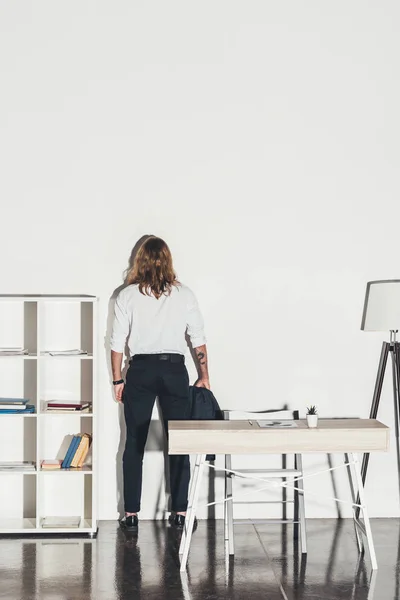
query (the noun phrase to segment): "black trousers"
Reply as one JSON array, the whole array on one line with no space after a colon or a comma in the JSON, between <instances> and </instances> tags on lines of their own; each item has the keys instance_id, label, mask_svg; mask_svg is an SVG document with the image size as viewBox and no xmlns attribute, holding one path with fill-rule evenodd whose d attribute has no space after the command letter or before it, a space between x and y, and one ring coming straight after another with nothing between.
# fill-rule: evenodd
<instances>
[{"instance_id":1,"label":"black trousers","mask_svg":"<svg viewBox=\"0 0 400 600\"><path fill-rule=\"evenodd\" d=\"M126 443L123 457L124 501L126 512L139 512L141 505L142 473L143 456L155 399L158 396L165 428L167 433L167 420L189 419L189 378L183 359L180 355L172 355L173 362L170 355L163 355L165 360L155 359L153 355L136 355L131 361L127 374L123 397L125 418L127 431ZM186 511L190 473L190 464L188 456L178 455L169 456L172 511L180 512Z\"/></svg>"}]
</instances>

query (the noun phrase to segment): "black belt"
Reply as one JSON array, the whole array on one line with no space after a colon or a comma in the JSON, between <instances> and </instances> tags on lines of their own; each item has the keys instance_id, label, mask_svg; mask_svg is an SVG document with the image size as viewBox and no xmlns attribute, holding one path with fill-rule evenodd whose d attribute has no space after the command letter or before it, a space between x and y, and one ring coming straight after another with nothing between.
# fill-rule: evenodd
<instances>
[{"instance_id":1,"label":"black belt","mask_svg":"<svg viewBox=\"0 0 400 600\"><path fill-rule=\"evenodd\" d=\"M167 361L176 363L185 362L185 358L183 355L175 353L162 353L158 354L137 354L132 357L130 361L143 360L152 360Z\"/></svg>"}]
</instances>

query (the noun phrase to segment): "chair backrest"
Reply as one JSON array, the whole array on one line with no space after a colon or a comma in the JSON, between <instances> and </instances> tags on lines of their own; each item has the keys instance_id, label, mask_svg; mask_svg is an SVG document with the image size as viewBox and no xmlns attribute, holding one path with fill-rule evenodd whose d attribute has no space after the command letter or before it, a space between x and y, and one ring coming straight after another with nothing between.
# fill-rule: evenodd
<instances>
[{"instance_id":1,"label":"chair backrest","mask_svg":"<svg viewBox=\"0 0 400 600\"><path fill-rule=\"evenodd\" d=\"M285 409L280 410L252 411L226 410L222 411L224 420L255 420L259 419L266 420L272 420L276 419L283 420L296 420L299 418L298 411Z\"/></svg>"}]
</instances>

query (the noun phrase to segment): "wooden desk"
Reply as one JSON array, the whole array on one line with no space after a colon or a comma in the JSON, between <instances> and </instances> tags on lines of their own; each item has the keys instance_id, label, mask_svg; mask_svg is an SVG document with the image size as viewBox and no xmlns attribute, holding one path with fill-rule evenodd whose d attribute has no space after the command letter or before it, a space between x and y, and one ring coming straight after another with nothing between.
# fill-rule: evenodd
<instances>
[{"instance_id":1,"label":"wooden desk","mask_svg":"<svg viewBox=\"0 0 400 600\"><path fill-rule=\"evenodd\" d=\"M370 419L333 419L319 421L317 429L308 429L306 421L296 421L297 427L274 429L259 427L257 421L174 421L168 422L169 440L169 454L196 454L196 462L191 481L187 516L180 549L181 561L181 571L185 571L189 551L194 520L205 462L205 454L293 454L316 453L343 453L351 455L351 461L347 460L343 466L349 469L352 485L352 503L353 510L359 506L363 514L364 522L359 521L354 514L358 546L362 551L361 531L366 537L373 569L377 568L376 559L357 453L387 451L389 447L389 428L378 421ZM356 492L360 496L360 505L356 503ZM264 478L253 478L263 482L269 482ZM300 494L304 492L301 488L296 488ZM346 502L336 498L335 501Z\"/></svg>"}]
</instances>

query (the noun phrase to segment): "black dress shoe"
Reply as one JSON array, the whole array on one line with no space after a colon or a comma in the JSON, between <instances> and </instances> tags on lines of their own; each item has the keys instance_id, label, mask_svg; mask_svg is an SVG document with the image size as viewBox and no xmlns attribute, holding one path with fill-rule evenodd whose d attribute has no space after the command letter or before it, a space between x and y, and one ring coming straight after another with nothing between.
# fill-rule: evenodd
<instances>
[{"instance_id":1,"label":"black dress shoe","mask_svg":"<svg viewBox=\"0 0 400 600\"><path fill-rule=\"evenodd\" d=\"M137 515L133 515L129 516L126 516L122 519L120 521L120 526L127 531L137 531L138 529L138 519Z\"/></svg>"},{"instance_id":2,"label":"black dress shoe","mask_svg":"<svg viewBox=\"0 0 400 600\"><path fill-rule=\"evenodd\" d=\"M179 514L175 514L175 517L172 513L169 518L169 523L174 527L179 530L183 530L185 523L186 517L183 515ZM197 528L197 520L196 516L194 520L193 530L194 532Z\"/></svg>"}]
</instances>

